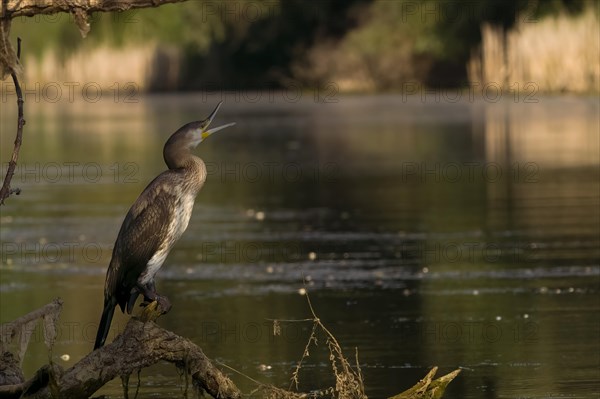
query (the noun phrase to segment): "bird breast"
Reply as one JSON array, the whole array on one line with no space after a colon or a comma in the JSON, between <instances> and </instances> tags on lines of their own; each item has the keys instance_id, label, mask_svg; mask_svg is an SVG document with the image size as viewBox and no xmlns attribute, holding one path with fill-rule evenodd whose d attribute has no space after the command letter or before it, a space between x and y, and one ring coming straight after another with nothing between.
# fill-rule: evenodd
<instances>
[{"instance_id":1,"label":"bird breast","mask_svg":"<svg viewBox=\"0 0 600 399\"><path fill-rule=\"evenodd\" d=\"M195 192L191 192L180 189L180 186L176 186L173 190L173 194L176 199L173 204L172 213L165 238L156 252L148 262L146 269L139 277L139 283L145 285L153 280L156 274L164 262L171 249L187 228L192 212L195 199Z\"/></svg>"},{"instance_id":2,"label":"bird breast","mask_svg":"<svg viewBox=\"0 0 600 399\"><path fill-rule=\"evenodd\" d=\"M177 193L177 200L173 209L174 214L169 227L169 232L168 236L172 238L169 243L169 248L180 238L187 228L193 209L195 198L195 193L193 194L188 192L186 193Z\"/></svg>"}]
</instances>

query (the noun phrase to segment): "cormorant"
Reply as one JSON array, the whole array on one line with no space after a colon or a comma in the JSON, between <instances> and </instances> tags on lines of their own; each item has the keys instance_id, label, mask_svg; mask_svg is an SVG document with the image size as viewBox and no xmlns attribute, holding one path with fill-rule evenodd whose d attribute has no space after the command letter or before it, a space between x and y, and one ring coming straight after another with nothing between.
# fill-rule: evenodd
<instances>
[{"instance_id":1,"label":"cormorant","mask_svg":"<svg viewBox=\"0 0 600 399\"><path fill-rule=\"evenodd\" d=\"M163 156L168 169L156 177L144 190L127 213L116 240L106 276L104 292L104 307L97 334L94 349L103 346L107 337L116 305L130 313L139 295L143 295L146 302L158 301L164 313L170 311L171 305L167 298L156 293L154 278L174 244L187 228L196 196L205 181L207 173L204 161L190 153L192 149L214 132L233 125L233 123L214 128L208 129L222 103L221 101L207 119L186 124L170 136L164 147Z\"/></svg>"}]
</instances>

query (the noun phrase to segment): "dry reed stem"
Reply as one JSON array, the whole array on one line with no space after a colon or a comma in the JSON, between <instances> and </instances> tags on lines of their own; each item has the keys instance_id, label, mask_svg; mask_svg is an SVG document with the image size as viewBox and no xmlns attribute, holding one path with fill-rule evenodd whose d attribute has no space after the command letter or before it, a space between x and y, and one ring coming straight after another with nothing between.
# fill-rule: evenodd
<instances>
[{"instance_id":1,"label":"dry reed stem","mask_svg":"<svg viewBox=\"0 0 600 399\"><path fill-rule=\"evenodd\" d=\"M313 322L313 327L301 358L298 362L292 375L289 390L294 386L298 390L299 378L299 373L305 360L310 354L310 348L311 344L318 345L317 334L319 330L325 334L326 338L326 344L329 351L329 358L336 382L335 387L329 387L319 392L327 394L334 398L345 399L366 399L363 380L358 360L358 353L357 348L355 354L357 371L354 370L344 355L341 346L335 337L320 320L315 311L309 296L308 292L305 293L310 311L312 315L312 319L297 320L300 321L305 321L309 320Z\"/></svg>"},{"instance_id":2,"label":"dry reed stem","mask_svg":"<svg viewBox=\"0 0 600 399\"><path fill-rule=\"evenodd\" d=\"M522 20L511 30L505 33L502 28L486 24L482 26L482 42L480 52L474 53L468 65L469 79L472 85L476 84L480 85L493 84L503 89L514 91L528 90L526 85L533 84L539 92L570 92L583 93L600 91L600 24L598 13L590 6L579 15L573 16L563 14L544 18L534 23Z\"/></svg>"}]
</instances>

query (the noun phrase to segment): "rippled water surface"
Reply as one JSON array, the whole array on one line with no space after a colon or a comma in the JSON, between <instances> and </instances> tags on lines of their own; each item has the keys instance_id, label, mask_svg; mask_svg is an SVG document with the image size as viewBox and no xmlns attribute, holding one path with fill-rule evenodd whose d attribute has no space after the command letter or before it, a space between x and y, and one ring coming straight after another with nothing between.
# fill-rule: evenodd
<instances>
[{"instance_id":1,"label":"rippled water surface","mask_svg":"<svg viewBox=\"0 0 600 399\"><path fill-rule=\"evenodd\" d=\"M310 316L305 297L299 294L304 280L318 314L353 360L356 347L369 398L385 398L408 388L436 364L442 372L464 369L448 390L446 398L597 398L600 393L600 196L599 101L591 98L543 97L536 103L464 101L453 103L397 96L348 96L330 104L315 103L308 96L293 104L276 95L264 96L256 103L228 96L215 123L237 122L237 126L209 138L195 151L207 164L210 177L198 197L190 226L169 256L158 278L158 290L169 297L174 307L158 324L198 343L208 355L260 381L285 387L310 335L311 323L282 323L282 335L273 338L271 319L304 319ZM169 134L185 122L205 117L220 98L191 94L140 98L138 102L26 103L27 122L20 162L12 184L23 193L8 200L1 217L0 321L7 322L60 296L65 302L59 326L59 340L51 356L67 368L90 351L101 309L104 274L121 221L142 188L163 169L162 146ZM170 365L160 365L142 372L141 397L181 397L183 382ZM324 339L320 338L300 374L301 389L317 389L333 382ZM2 103L1 124L2 163L4 170L12 148L15 108L10 101ZM23 365L28 376L48 360L40 330L35 333ZM114 381L100 393L121 397L120 382ZM124 328L127 318L117 314L110 338ZM233 374L234 381L249 393L252 382Z\"/></svg>"}]
</instances>

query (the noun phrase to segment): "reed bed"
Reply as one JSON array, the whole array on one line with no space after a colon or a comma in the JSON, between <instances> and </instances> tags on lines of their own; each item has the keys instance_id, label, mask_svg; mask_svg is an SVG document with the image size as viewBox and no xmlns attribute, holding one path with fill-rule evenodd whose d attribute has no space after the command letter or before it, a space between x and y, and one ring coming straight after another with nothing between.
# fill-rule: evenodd
<instances>
[{"instance_id":1,"label":"reed bed","mask_svg":"<svg viewBox=\"0 0 600 399\"><path fill-rule=\"evenodd\" d=\"M30 85L37 84L41 87L52 85L70 85L79 90L87 85L94 90L100 87L103 91L130 90L133 86L136 91L145 91L151 89L176 89L179 83L181 67L181 53L177 48L160 46L154 43L131 44L120 47L113 47L106 45L92 48L83 47L68 55L62 56L52 51L47 51L39 58L33 55L24 58L25 81Z\"/></svg>"},{"instance_id":2,"label":"reed bed","mask_svg":"<svg viewBox=\"0 0 600 399\"><path fill-rule=\"evenodd\" d=\"M482 47L474 53L468 65L469 78L472 84L494 84L510 90L523 90L527 84L533 84L540 92L564 92L587 93L600 92L600 25L597 10L590 7L579 15L573 16L562 14L535 21L520 20L513 29L506 31L499 27L486 24L482 26Z\"/></svg>"}]
</instances>

